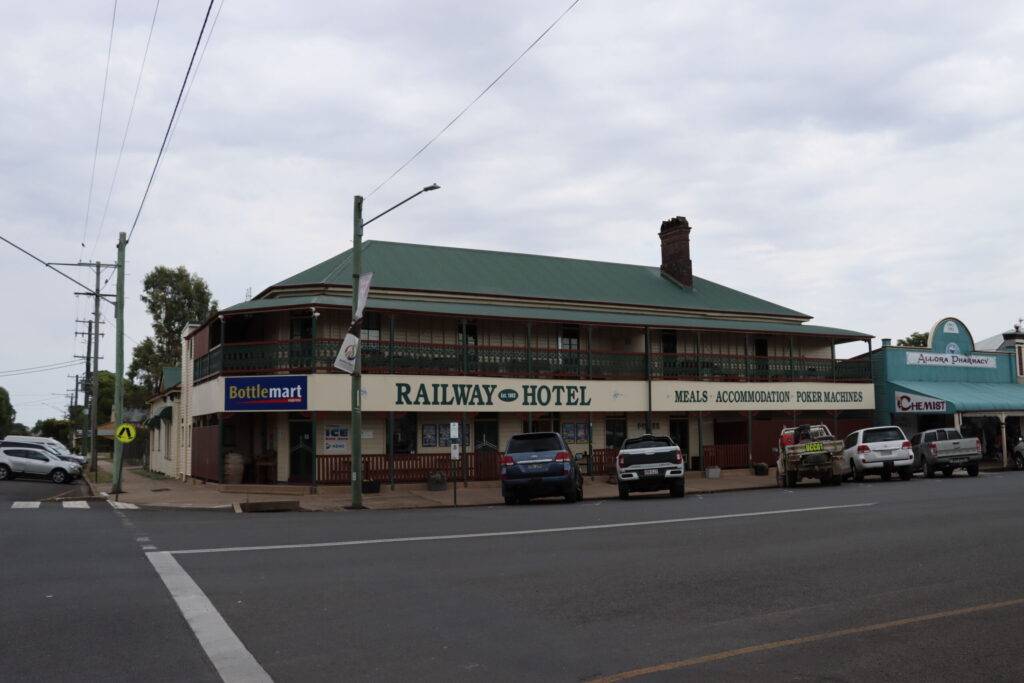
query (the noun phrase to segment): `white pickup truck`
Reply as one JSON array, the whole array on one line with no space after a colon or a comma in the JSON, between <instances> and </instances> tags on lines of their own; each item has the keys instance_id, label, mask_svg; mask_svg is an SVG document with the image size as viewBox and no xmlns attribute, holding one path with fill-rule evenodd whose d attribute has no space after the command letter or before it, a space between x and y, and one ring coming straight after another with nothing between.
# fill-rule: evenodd
<instances>
[{"instance_id":1,"label":"white pickup truck","mask_svg":"<svg viewBox=\"0 0 1024 683\"><path fill-rule=\"evenodd\" d=\"M951 476L955 468L965 468L970 476L977 476L982 455L980 440L974 437L963 437L956 428L939 428L924 431L913 436L911 442L915 458L915 467L924 471L926 477L934 477L936 472L940 471L946 476Z\"/></svg>"},{"instance_id":2,"label":"white pickup truck","mask_svg":"<svg viewBox=\"0 0 1024 683\"><path fill-rule=\"evenodd\" d=\"M685 492L683 455L679 447L668 436L653 436L648 434L624 441L616 459L616 477L620 499L627 499L630 492L647 492L667 489L672 497L683 497Z\"/></svg>"}]
</instances>

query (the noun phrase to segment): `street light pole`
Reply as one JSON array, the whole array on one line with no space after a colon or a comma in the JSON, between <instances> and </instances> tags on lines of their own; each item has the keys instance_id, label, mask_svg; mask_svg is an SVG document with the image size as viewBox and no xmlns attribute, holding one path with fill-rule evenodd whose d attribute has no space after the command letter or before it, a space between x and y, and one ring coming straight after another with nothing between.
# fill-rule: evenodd
<instances>
[{"instance_id":1,"label":"street light pole","mask_svg":"<svg viewBox=\"0 0 1024 683\"><path fill-rule=\"evenodd\" d=\"M351 485L352 491L350 509L363 509L362 498L363 469L361 435L361 357L362 349L361 344L357 344L351 379L351 407L350 430L351 452ZM364 227L423 193L439 189L439 185L435 183L424 188L368 220L363 221L363 196L354 196L352 264L352 324L356 322L355 317L359 302L359 282L362 269L361 254L363 231Z\"/></svg>"},{"instance_id":2,"label":"street light pole","mask_svg":"<svg viewBox=\"0 0 1024 683\"><path fill-rule=\"evenodd\" d=\"M361 344L358 349L351 378L351 405L350 438L352 455L351 460L351 482L352 492L351 509L363 509L362 494L361 403ZM352 311L354 316L358 306L359 280L361 273L361 247L364 225L362 219L363 197L356 195L354 199L352 279Z\"/></svg>"}]
</instances>

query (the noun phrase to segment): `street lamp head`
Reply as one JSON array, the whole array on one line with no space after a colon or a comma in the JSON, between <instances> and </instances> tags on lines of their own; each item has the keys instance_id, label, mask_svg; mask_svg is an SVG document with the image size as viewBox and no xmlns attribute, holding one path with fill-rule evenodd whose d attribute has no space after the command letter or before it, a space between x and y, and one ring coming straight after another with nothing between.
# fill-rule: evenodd
<instances>
[{"instance_id":1,"label":"street lamp head","mask_svg":"<svg viewBox=\"0 0 1024 683\"><path fill-rule=\"evenodd\" d=\"M423 192L427 192L435 190L440 189L440 186L436 183L434 183L430 185L423 188Z\"/></svg>"}]
</instances>

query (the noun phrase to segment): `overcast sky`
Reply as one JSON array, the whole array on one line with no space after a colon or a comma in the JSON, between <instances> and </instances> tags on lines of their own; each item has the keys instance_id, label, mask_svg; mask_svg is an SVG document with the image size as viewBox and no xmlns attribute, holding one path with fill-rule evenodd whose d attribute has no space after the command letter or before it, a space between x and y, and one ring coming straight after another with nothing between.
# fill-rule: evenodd
<instances>
[{"instance_id":1,"label":"overcast sky","mask_svg":"<svg viewBox=\"0 0 1024 683\"><path fill-rule=\"evenodd\" d=\"M1021 282L1024 199L1024 5L1020 2L622 2L583 0L519 65L429 150L366 203L371 214L434 180L444 186L369 227L366 237L658 265L660 221L679 214L691 220L694 273L807 313L817 322L897 338L949 314L964 319L978 340L1008 328L1024 311ZM352 195L369 192L467 103L566 7L564 2L226 2L127 256L126 366L134 342L149 334L149 319L138 297L144 274L157 264L183 265L205 277L223 307L350 246ZM133 123L102 231L98 233L154 6L147 0L122 1L118 8L91 210L85 224L112 2L3 3L0 25L0 233L51 260L73 261L83 254L113 261L117 232L130 226L205 11L206 0L165 0L160 7ZM0 349L0 371L60 362L85 349L72 335L88 305L72 296L75 286L0 243L0 276L7 333ZM0 379L11 392L21 423L58 415L69 381L64 370ZM104 339L102 368L113 368L113 334Z\"/></svg>"}]
</instances>

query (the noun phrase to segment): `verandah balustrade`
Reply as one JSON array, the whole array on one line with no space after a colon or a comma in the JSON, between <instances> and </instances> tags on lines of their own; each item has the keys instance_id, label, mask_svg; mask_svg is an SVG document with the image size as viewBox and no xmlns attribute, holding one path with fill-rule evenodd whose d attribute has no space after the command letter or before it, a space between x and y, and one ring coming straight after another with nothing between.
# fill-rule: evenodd
<instances>
[{"instance_id":1,"label":"verandah balustrade","mask_svg":"<svg viewBox=\"0 0 1024 683\"><path fill-rule=\"evenodd\" d=\"M643 352L616 352L514 347L363 340L362 345L362 371L368 373L546 378L553 379L647 379L649 358ZM753 356L686 352L688 353L650 353L650 378L657 379L769 382L783 381L846 382L866 382L871 380L870 363L864 359L840 360L794 356ZM323 338L315 341L308 339L233 343L221 344L194 361L194 381L222 374L253 374L287 372L336 372L332 365L342 340Z\"/></svg>"}]
</instances>

